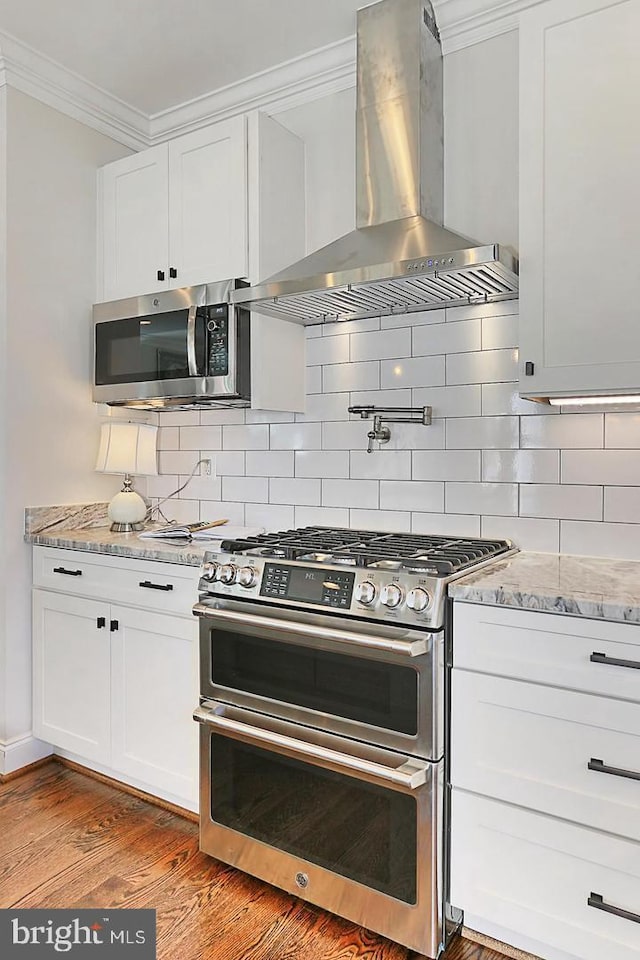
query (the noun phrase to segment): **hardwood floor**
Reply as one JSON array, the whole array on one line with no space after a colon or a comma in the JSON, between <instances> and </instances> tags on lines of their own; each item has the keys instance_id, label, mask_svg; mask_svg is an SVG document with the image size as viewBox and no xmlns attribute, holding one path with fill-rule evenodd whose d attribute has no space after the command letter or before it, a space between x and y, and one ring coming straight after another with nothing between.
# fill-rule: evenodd
<instances>
[{"instance_id":1,"label":"hardwood floor","mask_svg":"<svg viewBox=\"0 0 640 960\"><path fill-rule=\"evenodd\" d=\"M159 960L409 960L417 955L351 923L338 918L203 855L199 851L196 824L53 762L0 785L0 907L151 907L157 910ZM459 938L446 953L447 960L505 960L499 953Z\"/></svg>"}]
</instances>

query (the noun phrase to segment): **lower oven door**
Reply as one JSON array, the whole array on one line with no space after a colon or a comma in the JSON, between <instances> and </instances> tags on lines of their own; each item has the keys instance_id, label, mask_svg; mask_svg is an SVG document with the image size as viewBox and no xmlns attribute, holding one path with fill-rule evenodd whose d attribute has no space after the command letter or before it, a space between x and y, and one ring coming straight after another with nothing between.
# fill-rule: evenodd
<instances>
[{"instance_id":1,"label":"lower oven door","mask_svg":"<svg viewBox=\"0 0 640 960\"><path fill-rule=\"evenodd\" d=\"M442 944L442 838L443 764L416 759L219 703L205 702L193 715L201 724L201 787L200 846L205 853L432 958L438 955Z\"/></svg>"},{"instance_id":2,"label":"lower oven door","mask_svg":"<svg viewBox=\"0 0 640 960\"><path fill-rule=\"evenodd\" d=\"M279 610L257 611L255 605L224 601L196 605L195 611L200 617L200 697L220 701L373 743L388 749L436 760L443 756L444 704L444 633L428 632L395 625L363 623L345 618L307 614L303 611Z\"/></svg>"}]
</instances>

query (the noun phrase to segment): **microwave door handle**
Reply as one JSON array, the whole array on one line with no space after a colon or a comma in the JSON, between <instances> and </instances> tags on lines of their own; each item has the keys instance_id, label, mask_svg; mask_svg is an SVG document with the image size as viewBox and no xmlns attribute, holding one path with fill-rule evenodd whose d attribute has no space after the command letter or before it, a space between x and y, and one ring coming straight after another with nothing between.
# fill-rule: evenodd
<instances>
[{"instance_id":1,"label":"microwave door handle","mask_svg":"<svg viewBox=\"0 0 640 960\"><path fill-rule=\"evenodd\" d=\"M188 310L187 329L187 357L189 376L196 377L200 376L197 365L196 348L196 325L197 309L196 305L191 305Z\"/></svg>"}]
</instances>

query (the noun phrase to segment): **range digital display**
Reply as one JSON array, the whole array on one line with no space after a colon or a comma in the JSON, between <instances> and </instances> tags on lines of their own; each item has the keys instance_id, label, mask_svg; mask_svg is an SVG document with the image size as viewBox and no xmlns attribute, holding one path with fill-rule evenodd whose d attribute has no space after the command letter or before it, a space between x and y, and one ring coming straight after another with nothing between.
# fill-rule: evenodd
<instances>
[{"instance_id":1,"label":"range digital display","mask_svg":"<svg viewBox=\"0 0 640 960\"><path fill-rule=\"evenodd\" d=\"M326 570L320 568L292 566L267 563L265 567L261 596L283 599L345 609L350 606L355 577L354 572Z\"/></svg>"}]
</instances>

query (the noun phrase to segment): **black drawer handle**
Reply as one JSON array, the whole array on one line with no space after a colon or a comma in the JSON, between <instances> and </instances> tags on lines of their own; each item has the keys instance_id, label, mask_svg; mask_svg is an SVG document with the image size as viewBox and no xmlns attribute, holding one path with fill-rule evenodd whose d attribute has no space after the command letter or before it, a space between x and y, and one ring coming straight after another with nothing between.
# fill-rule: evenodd
<instances>
[{"instance_id":1,"label":"black drawer handle","mask_svg":"<svg viewBox=\"0 0 640 960\"><path fill-rule=\"evenodd\" d=\"M612 905L605 903L602 896L592 892L589 897L587 902L588 906L614 915L631 921L636 923L640 923L640 914L634 913Z\"/></svg>"},{"instance_id":2,"label":"black drawer handle","mask_svg":"<svg viewBox=\"0 0 640 960\"><path fill-rule=\"evenodd\" d=\"M139 583L140 588L145 588L163 591L172 591L174 588L172 584L155 584L150 581L146 580Z\"/></svg>"},{"instance_id":3,"label":"black drawer handle","mask_svg":"<svg viewBox=\"0 0 640 960\"><path fill-rule=\"evenodd\" d=\"M98 629L102 629L106 627L106 618L104 617L100 617L96 618L97 627Z\"/></svg>"},{"instance_id":4,"label":"black drawer handle","mask_svg":"<svg viewBox=\"0 0 640 960\"><path fill-rule=\"evenodd\" d=\"M636 669L640 669L640 661L628 660L610 657L603 653L597 652L592 652L590 659L591 662L608 665L617 666Z\"/></svg>"},{"instance_id":5,"label":"black drawer handle","mask_svg":"<svg viewBox=\"0 0 640 960\"><path fill-rule=\"evenodd\" d=\"M160 281L164 281L165 279L165 272L161 270L157 270L157 280Z\"/></svg>"},{"instance_id":6,"label":"black drawer handle","mask_svg":"<svg viewBox=\"0 0 640 960\"><path fill-rule=\"evenodd\" d=\"M70 570L63 567L57 567L52 569L54 573L56 573L75 577L82 576L83 570Z\"/></svg>"},{"instance_id":7,"label":"black drawer handle","mask_svg":"<svg viewBox=\"0 0 640 960\"><path fill-rule=\"evenodd\" d=\"M169 270L169 277L172 279L176 279L178 275L177 269L174 267L170 267Z\"/></svg>"},{"instance_id":8,"label":"black drawer handle","mask_svg":"<svg viewBox=\"0 0 640 960\"><path fill-rule=\"evenodd\" d=\"M595 758L591 758L587 765L589 770L614 776L636 780L640 781L640 772L637 772L607 765L602 760Z\"/></svg>"}]
</instances>

